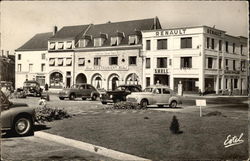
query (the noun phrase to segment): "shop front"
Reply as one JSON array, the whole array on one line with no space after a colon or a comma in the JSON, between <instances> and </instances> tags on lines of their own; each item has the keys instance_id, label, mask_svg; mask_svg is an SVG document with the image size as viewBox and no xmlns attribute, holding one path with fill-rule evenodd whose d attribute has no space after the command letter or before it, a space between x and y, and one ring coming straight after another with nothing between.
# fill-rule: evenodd
<instances>
[{"instance_id":1,"label":"shop front","mask_svg":"<svg viewBox=\"0 0 250 161\"><path fill-rule=\"evenodd\" d=\"M182 83L180 84L182 84L182 88L184 93L198 93L199 89L199 85L198 87L199 83L198 78L174 78L174 90L177 91L178 91L178 84Z\"/></svg>"}]
</instances>

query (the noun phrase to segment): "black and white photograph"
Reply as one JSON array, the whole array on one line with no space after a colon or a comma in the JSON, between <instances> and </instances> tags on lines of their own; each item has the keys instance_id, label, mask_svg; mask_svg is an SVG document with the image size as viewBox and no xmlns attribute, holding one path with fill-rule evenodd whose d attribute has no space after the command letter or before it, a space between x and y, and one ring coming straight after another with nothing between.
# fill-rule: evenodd
<instances>
[{"instance_id":1,"label":"black and white photograph","mask_svg":"<svg viewBox=\"0 0 250 161\"><path fill-rule=\"evenodd\" d=\"M0 2L0 94L1 160L5 161L20 160L41 161L45 160L62 161L136 161L229 160L249 160L249 103L250 97L249 20L248 1L65 1L4 1Z\"/></svg>"}]
</instances>

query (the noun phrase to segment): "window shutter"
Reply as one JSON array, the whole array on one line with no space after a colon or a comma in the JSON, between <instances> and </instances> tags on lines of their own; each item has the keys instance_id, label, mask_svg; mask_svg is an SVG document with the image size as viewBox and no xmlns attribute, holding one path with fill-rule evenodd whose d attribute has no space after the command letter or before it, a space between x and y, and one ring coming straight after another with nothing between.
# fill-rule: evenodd
<instances>
[{"instance_id":1,"label":"window shutter","mask_svg":"<svg viewBox=\"0 0 250 161\"><path fill-rule=\"evenodd\" d=\"M189 68L192 68L192 57L190 57L189 60Z\"/></svg>"}]
</instances>

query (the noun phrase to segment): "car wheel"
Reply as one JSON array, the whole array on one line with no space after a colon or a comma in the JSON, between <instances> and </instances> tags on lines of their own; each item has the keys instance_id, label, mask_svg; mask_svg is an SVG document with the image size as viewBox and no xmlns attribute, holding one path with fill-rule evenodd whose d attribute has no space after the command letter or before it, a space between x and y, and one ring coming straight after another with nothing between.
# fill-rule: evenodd
<instances>
[{"instance_id":1,"label":"car wheel","mask_svg":"<svg viewBox=\"0 0 250 161\"><path fill-rule=\"evenodd\" d=\"M25 136L33 133L33 123L31 119L31 118L25 116L21 116L21 117L16 118L14 122L13 127L14 133L18 135L19 136Z\"/></svg>"},{"instance_id":2,"label":"car wheel","mask_svg":"<svg viewBox=\"0 0 250 161\"><path fill-rule=\"evenodd\" d=\"M82 98L82 100L86 100L86 98Z\"/></svg>"},{"instance_id":3,"label":"car wheel","mask_svg":"<svg viewBox=\"0 0 250 161\"><path fill-rule=\"evenodd\" d=\"M95 101L97 97L95 94L94 94L91 99L93 100L91 101Z\"/></svg>"},{"instance_id":4,"label":"car wheel","mask_svg":"<svg viewBox=\"0 0 250 161\"><path fill-rule=\"evenodd\" d=\"M106 105L107 103L108 102L103 102L101 103Z\"/></svg>"},{"instance_id":5,"label":"car wheel","mask_svg":"<svg viewBox=\"0 0 250 161\"><path fill-rule=\"evenodd\" d=\"M171 101L170 105L168 105L172 108L176 108L177 106L177 102L175 101Z\"/></svg>"},{"instance_id":6,"label":"car wheel","mask_svg":"<svg viewBox=\"0 0 250 161\"><path fill-rule=\"evenodd\" d=\"M70 94L69 99L71 100L75 100L75 95L74 94Z\"/></svg>"},{"instance_id":7,"label":"car wheel","mask_svg":"<svg viewBox=\"0 0 250 161\"><path fill-rule=\"evenodd\" d=\"M60 100L64 100L64 97L59 97Z\"/></svg>"},{"instance_id":8,"label":"car wheel","mask_svg":"<svg viewBox=\"0 0 250 161\"><path fill-rule=\"evenodd\" d=\"M148 102L146 99L142 99L144 100L141 100L140 104L141 108L147 108Z\"/></svg>"}]
</instances>

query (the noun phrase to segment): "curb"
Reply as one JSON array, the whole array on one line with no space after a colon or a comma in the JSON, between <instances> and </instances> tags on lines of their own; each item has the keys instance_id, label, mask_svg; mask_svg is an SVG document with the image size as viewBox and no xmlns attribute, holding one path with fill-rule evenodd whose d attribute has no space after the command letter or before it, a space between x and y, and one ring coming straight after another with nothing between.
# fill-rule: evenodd
<instances>
[{"instance_id":1,"label":"curb","mask_svg":"<svg viewBox=\"0 0 250 161\"><path fill-rule=\"evenodd\" d=\"M76 148L94 153L98 155L102 155L107 157L119 160L128 161L149 161L151 160L124 153L110 149L108 149L104 147L98 146L91 144L75 140L71 139L56 135L51 134L44 132L38 131L40 132L35 132L34 136L44 139L62 144Z\"/></svg>"}]
</instances>

